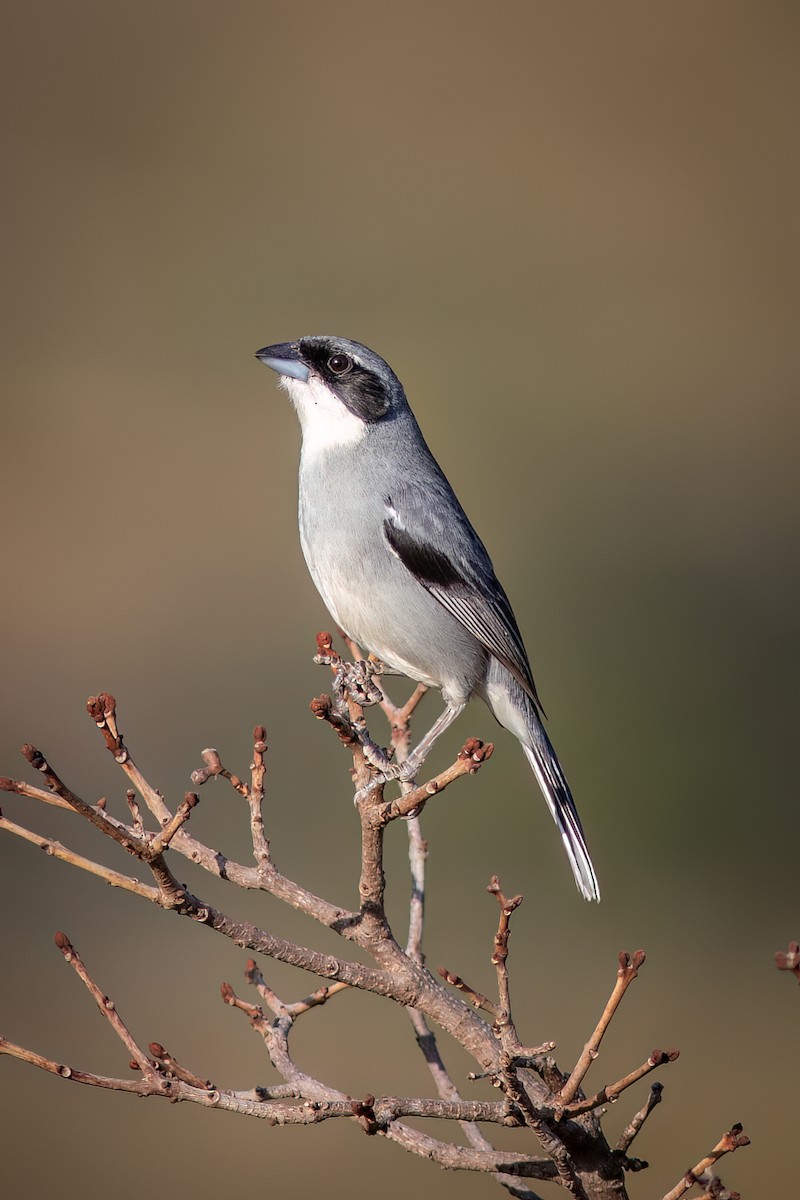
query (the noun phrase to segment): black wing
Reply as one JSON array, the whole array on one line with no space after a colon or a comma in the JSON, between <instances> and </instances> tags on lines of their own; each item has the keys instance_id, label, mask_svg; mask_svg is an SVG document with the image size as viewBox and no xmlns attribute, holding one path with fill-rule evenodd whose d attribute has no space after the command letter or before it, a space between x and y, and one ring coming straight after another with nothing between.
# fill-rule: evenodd
<instances>
[{"instance_id":1,"label":"black wing","mask_svg":"<svg viewBox=\"0 0 800 1200\"><path fill-rule=\"evenodd\" d=\"M391 550L422 586L496 658L506 667L541 711L526 651L509 601L496 576L489 556L445 480L441 478L418 491L406 486L385 497L384 533Z\"/></svg>"}]
</instances>

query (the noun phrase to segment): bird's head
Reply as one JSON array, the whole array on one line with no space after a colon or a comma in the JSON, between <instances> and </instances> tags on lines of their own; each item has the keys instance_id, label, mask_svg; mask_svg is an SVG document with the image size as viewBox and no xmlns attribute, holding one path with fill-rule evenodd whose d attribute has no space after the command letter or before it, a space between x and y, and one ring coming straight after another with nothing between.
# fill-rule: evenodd
<instances>
[{"instance_id":1,"label":"bird's head","mask_svg":"<svg viewBox=\"0 0 800 1200\"><path fill-rule=\"evenodd\" d=\"M305 453L315 446L331 448L360 441L372 426L408 409L402 386L393 371L381 357L362 344L343 338L324 335L302 337L297 341L266 346L255 354L258 359L278 373L281 385L288 393L298 414L303 431Z\"/></svg>"}]
</instances>

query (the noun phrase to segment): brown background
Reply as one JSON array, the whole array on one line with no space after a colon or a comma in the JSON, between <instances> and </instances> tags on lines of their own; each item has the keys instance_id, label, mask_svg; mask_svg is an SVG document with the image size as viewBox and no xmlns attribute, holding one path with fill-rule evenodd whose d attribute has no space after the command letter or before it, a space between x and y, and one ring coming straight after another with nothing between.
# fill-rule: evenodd
<instances>
[{"instance_id":1,"label":"brown background","mask_svg":"<svg viewBox=\"0 0 800 1200\"><path fill-rule=\"evenodd\" d=\"M636 1147L655 1166L630 1184L633 1196L659 1196L737 1119L754 1142L725 1166L724 1178L749 1197L782 1189L793 1170L800 1002L794 980L775 971L771 954L800 933L797 780L797 8L782 3L476 4L44 2L7 6L0 40L4 160L2 772L22 772L18 743L35 740L81 794L120 803L124 787L81 707L101 687L117 693L123 729L142 767L170 799L182 794L203 745L218 745L232 766L247 767L249 729L263 719L271 736L269 825L280 866L345 905L355 901L356 830L342 752L306 707L327 682L310 661L315 630L330 624L303 569L294 517L298 431L288 405L252 351L308 332L339 332L373 345L398 370L431 443L490 548L523 627L557 746L573 782L605 894L599 909L581 903L521 753L502 732L491 768L430 808L430 955L489 990L494 903L482 891L492 871L527 899L514 924L512 959L521 1035L530 1042L555 1038L563 1062L574 1060L612 983L618 949L645 946L649 959L590 1079L610 1082L663 1044L681 1047L680 1061L661 1073L666 1098ZM140 1038L160 1040L203 1076L236 1088L274 1080L257 1038L217 997L221 978L239 984L245 954L6 838L0 841L3 942L0 1033L80 1067L117 1073L125 1058L50 941L64 927ZM492 1183L443 1173L347 1126L295 1130L69 1087L6 1058L0 1066L4 1184L10 1193L133 1197L154 1186L205 1196L254 1187L276 1194L487 1196ZM403 1014L372 998L348 994L303 1021L294 1043L301 1064L351 1093L431 1091ZM239 858L247 854L243 809L223 787L207 787L192 827ZM236 910L288 936L333 944L276 903L245 896ZM91 853L99 841L69 819L4 797L3 808ZM391 905L400 925L405 904L403 828L390 831ZM473 708L447 743L497 732L485 709ZM289 999L311 981L264 962L267 977ZM646 1093L644 1086L608 1115L615 1133ZM469 1065L451 1057L459 1083Z\"/></svg>"}]
</instances>

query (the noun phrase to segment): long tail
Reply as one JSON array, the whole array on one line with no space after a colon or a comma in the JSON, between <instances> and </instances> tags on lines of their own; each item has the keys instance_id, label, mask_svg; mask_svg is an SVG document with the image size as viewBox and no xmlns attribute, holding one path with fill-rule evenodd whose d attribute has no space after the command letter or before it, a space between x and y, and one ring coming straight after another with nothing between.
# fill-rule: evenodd
<instances>
[{"instance_id":1,"label":"long tail","mask_svg":"<svg viewBox=\"0 0 800 1200\"><path fill-rule=\"evenodd\" d=\"M567 781L554 750L532 701L505 668L494 659L490 665L483 691L484 697L499 722L518 738L534 773L562 839L579 891L587 901L600 901L599 886L575 804Z\"/></svg>"},{"instance_id":2,"label":"long tail","mask_svg":"<svg viewBox=\"0 0 800 1200\"><path fill-rule=\"evenodd\" d=\"M579 816L568 784L552 745L539 718L534 713L534 720L530 723L531 745L522 744L523 750L533 770L552 816L560 833L574 876L578 889L587 901L600 901L599 885L586 843Z\"/></svg>"}]
</instances>

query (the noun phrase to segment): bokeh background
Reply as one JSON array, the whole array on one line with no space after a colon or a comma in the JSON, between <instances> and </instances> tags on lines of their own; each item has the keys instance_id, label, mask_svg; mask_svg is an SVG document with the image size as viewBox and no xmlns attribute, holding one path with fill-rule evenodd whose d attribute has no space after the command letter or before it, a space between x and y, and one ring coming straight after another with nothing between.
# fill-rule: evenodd
<instances>
[{"instance_id":1,"label":"bokeh background","mask_svg":"<svg viewBox=\"0 0 800 1200\"><path fill-rule=\"evenodd\" d=\"M797 760L798 259L798 9L782 3L444 4L37 1L5 7L0 41L4 162L2 772L33 778L17 747L34 740L76 790L120 810L124 786L82 706L100 688L118 695L121 726L140 765L171 801L183 794L202 747L215 744L233 769L246 769L251 726L263 720L271 739L269 825L280 867L331 899L354 903L358 846L344 753L306 705L328 682L311 661L314 632L331 625L303 567L295 525L296 422L272 375L252 358L258 346L312 332L338 332L373 345L400 373L431 444L489 546L524 630L554 739L574 785L604 891L599 909L581 902L522 755L479 706L469 710L435 760L441 765L468 734L497 738L492 766L426 811L430 858L429 956L491 991L490 945L497 907L483 890L492 872L525 897L511 939L517 1018L526 1041L557 1040L562 1063L574 1061L613 983L617 951L645 946L649 957L589 1079L598 1087L641 1062L654 1046L678 1045L682 1058L660 1074L665 1098L635 1148L653 1167L629 1183L632 1196L659 1196L738 1119L754 1144L723 1164L725 1182L751 1197L781 1188L794 1170L800 995L771 957L800 931ZM275 1081L257 1037L217 996L220 979L241 983L244 953L5 837L0 842L3 943L0 1032L67 1063L109 1073L125 1072L125 1056L51 941L63 927L142 1041L159 1040L201 1075L234 1088ZM3 1184L9 1193L132 1197L153 1186L207 1196L254 1186L279 1195L476 1197L499 1193L489 1179L446 1174L346 1125L297 1130L81 1089L2 1059ZM355 993L307 1016L294 1034L300 1065L352 1094L431 1092L404 1013ZM239 859L248 855L243 807L224 787L208 785L191 826ZM269 899L235 896L188 875L200 892L283 934L332 949L336 943ZM130 865L63 814L3 796L4 811L126 871ZM407 891L403 827L389 833L391 909L401 929ZM265 975L288 1000L306 992L312 980L264 961ZM644 1084L608 1115L614 1137L646 1095ZM477 1097L462 1055L448 1054L456 1080Z\"/></svg>"}]
</instances>

